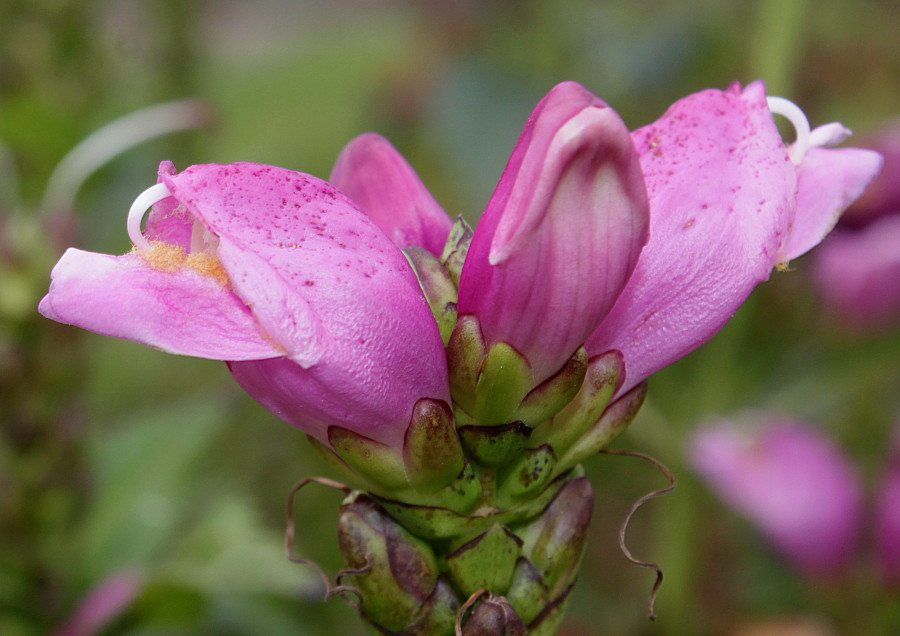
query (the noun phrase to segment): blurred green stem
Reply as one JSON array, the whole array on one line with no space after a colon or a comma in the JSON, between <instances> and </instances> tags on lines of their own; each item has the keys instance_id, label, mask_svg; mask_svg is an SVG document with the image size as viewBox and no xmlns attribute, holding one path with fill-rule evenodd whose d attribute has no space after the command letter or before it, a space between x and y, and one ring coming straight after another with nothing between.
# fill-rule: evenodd
<instances>
[{"instance_id":1,"label":"blurred green stem","mask_svg":"<svg viewBox=\"0 0 900 636\"><path fill-rule=\"evenodd\" d=\"M808 21L807 0L763 0L759 5L756 32L750 54L750 76L765 79L768 94L789 95L794 87L795 74L800 62L804 37L804 27Z\"/></svg>"}]
</instances>

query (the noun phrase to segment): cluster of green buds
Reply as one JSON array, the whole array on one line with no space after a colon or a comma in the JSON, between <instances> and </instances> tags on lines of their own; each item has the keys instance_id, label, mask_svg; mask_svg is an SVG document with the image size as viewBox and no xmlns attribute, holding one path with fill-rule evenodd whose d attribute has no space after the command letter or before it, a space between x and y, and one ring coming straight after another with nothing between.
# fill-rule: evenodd
<instances>
[{"instance_id":1,"label":"cluster of green buds","mask_svg":"<svg viewBox=\"0 0 900 636\"><path fill-rule=\"evenodd\" d=\"M360 614L378 633L411 635L472 634L555 634L578 572L593 507L592 489L579 464L607 446L634 418L645 396L644 383L610 404L624 370L617 351L589 358L582 346L554 376L532 389L529 362L506 342L486 345L476 316L456 316L456 289L471 230L459 220L440 259L423 249L406 250L445 337L453 411L442 402L423 398L416 404L401 451L333 425L328 431L331 448L311 438L316 447L354 489L340 506L339 541L353 585L361 597Z\"/></svg>"}]
</instances>

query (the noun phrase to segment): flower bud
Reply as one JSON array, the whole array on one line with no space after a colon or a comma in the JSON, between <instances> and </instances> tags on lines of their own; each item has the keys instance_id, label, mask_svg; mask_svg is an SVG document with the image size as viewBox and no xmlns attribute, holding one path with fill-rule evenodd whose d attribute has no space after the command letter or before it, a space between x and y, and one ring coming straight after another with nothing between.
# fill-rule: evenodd
<instances>
[{"instance_id":1,"label":"flower bud","mask_svg":"<svg viewBox=\"0 0 900 636\"><path fill-rule=\"evenodd\" d=\"M636 153L625 125L612 109L575 82L566 82L555 87L535 108L522 133L503 174L473 236L459 284L459 313L478 316L487 345L505 341L526 359L533 373L530 389L557 372L605 316L630 275L647 235L648 214L647 197Z\"/></svg>"},{"instance_id":2,"label":"flower bud","mask_svg":"<svg viewBox=\"0 0 900 636\"><path fill-rule=\"evenodd\" d=\"M548 589L550 598L555 598L563 594L573 583L578 571L593 510L593 491L587 478L581 477L567 481L535 523L519 533L525 541L523 551L541 574L543 583Z\"/></svg>"},{"instance_id":3,"label":"flower bud","mask_svg":"<svg viewBox=\"0 0 900 636\"><path fill-rule=\"evenodd\" d=\"M368 620L387 630L400 631L419 620L422 607L432 595L438 580L438 566L434 553L427 543L413 536L390 517L369 497L356 493L342 505L338 531L340 548L348 567L359 572L351 577L362 598L361 614Z\"/></svg>"},{"instance_id":4,"label":"flower bud","mask_svg":"<svg viewBox=\"0 0 900 636\"><path fill-rule=\"evenodd\" d=\"M362 211L371 218L398 247L421 246L436 255L440 255L451 226L450 219L424 186L415 171L387 140L373 132L356 137L344 147L331 173L330 182L356 202Z\"/></svg>"},{"instance_id":5,"label":"flower bud","mask_svg":"<svg viewBox=\"0 0 900 636\"><path fill-rule=\"evenodd\" d=\"M495 636L499 635L510 636L528 636L528 630L508 600L504 597L491 594L488 598L479 602L464 625L462 632L463 636Z\"/></svg>"}]
</instances>

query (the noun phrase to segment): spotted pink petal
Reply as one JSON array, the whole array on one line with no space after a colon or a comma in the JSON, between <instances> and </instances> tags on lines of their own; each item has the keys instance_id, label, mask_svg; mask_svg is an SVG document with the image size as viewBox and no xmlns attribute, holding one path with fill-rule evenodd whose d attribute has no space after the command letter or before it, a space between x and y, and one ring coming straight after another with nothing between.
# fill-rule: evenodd
<instances>
[{"instance_id":1,"label":"spotted pink petal","mask_svg":"<svg viewBox=\"0 0 900 636\"><path fill-rule=\"evenodd\" d=\"M388 236L400 248L415 246L424 247L436 255L441 254L451 226L451 220L425 187L413 169L388 141L376 133L367 133L356 138L347 144L337 159L330 178L332 184L351 198Z\"/></svg>"},{"instance_id":2,"label":"spotted pink petal","mask_svg":"<svg viewBox=\"0 0 900 636\"><path fill-rule=\"evenodd\" d=\"M758 283L767 279L774 265L783 258L789 224L795 208L796 170L788 158L766 103L763 85L755 82L742 91L737 85L726 91L707 90L677 101L658 121L632 133L641 161L650 202L650 238L629 281L610 313L587 341L588 353L593 355L615 348L625 356L626 378L620 394L704 343L725 324Z\"/></svg>"},{"instance_id":3,"label":"spotted pink petal","mask_svg":"<svg viewBox=\"0 0 900 636\"><path fill-rule=\"evenodd\" d=\"M414 404L421 397L449 400L443 347L437 326L414 274L402 253L351 201L328 184L309 175L258 164L200 165L176 174L170 163L161 165L160 178L172 195L157 206L149 222L150 239L172 238L174 245L150 244L152 249L117 258L103 255L73 256L63 260L41 309L53 319L189 355L199 355L228 360L237 379L258 401L279 406L276 413L326 442L318 414L328 406L330 422L392 444L401 444ZM199 226L204 251L184 255L188 226ZM280 403L287 385L291 388L286 404Z\"/></svg>"}]
</instances>

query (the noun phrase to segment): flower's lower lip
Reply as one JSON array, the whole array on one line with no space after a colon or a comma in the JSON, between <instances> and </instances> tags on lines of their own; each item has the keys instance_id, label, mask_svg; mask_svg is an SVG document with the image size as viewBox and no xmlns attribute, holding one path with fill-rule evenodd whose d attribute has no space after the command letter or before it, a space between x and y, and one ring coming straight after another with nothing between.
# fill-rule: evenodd
<instances>
[{"instance_id":1,"label":"flower's lower lip","mask_svg":"<svg viewBox=\"0 0 900 636\"><path fill-rule=\"evenodd\" d=\"M141 250L150 250L150 244L144 236L141 230L142 221L146 211L156 203L173 195L164 183L158 183L142 192L136 199L130 208L127 219L127 230L130 238L135 247Z\"/></svg>"}]
</instances>

